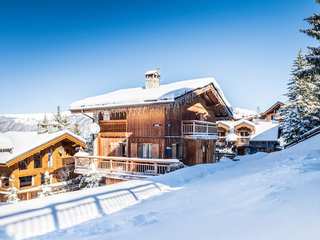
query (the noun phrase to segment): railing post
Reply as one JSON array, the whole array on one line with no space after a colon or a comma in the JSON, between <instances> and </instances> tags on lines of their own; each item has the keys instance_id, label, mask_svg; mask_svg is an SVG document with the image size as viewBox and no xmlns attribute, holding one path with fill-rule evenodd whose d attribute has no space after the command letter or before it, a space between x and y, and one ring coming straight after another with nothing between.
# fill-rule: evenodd
<instances>
[{"instance_id":1,"label":"railing post","mask_svg":"<svg viewBox=\"0 0 320 240\"><path fill-rule=\"evenodd\" d=\"M158 175L158 166L156 162L154 165L155 174Z\"/></svg>"},{"instance_id":2,"label":"railing post","mask_svg":"<svg viewBox=\"0 0 320 240\"><path fill-rule=\"evenodd\" d=\"M206 134L208 137L209 133L209 124L206 124Z\"/></svg>"},{"instance_id":3,"label":"railing post","mask_svg":"<svg viewBox=\"0 0 320 240\"><path fill-rule=\"evenodd\" d=\"M192 125L193 123L193 136L195 133L195 122L193 121Z\"/></svg>"},{"instance_id":4,"label":"railing post","mask_svg":"<svg viewBox=\"0 0 320 240\"><path fill-rule=\"evenodd\" d=\"M110 170L114 169L113 168L112 163L113 162L111 158L110 163Z\"/></svg>"}]
</instances>

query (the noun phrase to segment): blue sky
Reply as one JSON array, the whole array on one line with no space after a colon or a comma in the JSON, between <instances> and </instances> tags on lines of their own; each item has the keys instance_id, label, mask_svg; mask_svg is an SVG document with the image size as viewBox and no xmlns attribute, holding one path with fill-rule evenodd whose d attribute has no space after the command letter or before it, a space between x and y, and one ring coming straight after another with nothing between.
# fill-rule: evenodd
<instances>
[{"instance_id":1,"label":"blue sky","mask_svg":"<svg viewBox=\"0 0 320 240\"><path fill-rule=\"evenodd\" d=\"M290 72L291 64L299 49L305 50L306 46L318 44L298 30L307 27L303 19L319 10L320 5L315 4L313 0L252 0L240 1L236 0L158 1L104 1L100 0L82 1L45 1L41 0L19 1L0 1L0 78L1 84L0 113L15 113L55 111L57 104L66 110L70 103L79 99L104 93L116 89L144 85L144 71L157 67L161 68L161 81L164 83L199 77L212 76L216 78L232 105L256 110L258 105L262 111L277 100L282 98Z\"/></svg>"}]
</instances>

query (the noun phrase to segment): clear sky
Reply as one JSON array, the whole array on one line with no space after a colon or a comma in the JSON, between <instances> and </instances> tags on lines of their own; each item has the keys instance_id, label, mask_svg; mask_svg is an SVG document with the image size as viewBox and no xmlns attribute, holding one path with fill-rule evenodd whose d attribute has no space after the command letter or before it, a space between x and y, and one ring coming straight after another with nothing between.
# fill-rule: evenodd
<instances>
[{"instance_id":1,"label":"clear sky","mask_svg":"<svg viewBox=\"0 0 320 240\"><path fill-rule=\"evenodd\" d=\"M319 10L320 5L315 4L313 0L241 0L154 1L92 0L83 1L41 0L17 1L0 1L0 113L17 113L55 111L57 105L61 105L63 109L67 109L69 104L76 100L121 88L142 86L144 82L144 71L160 66L162 83L214 75L232 105L256 110L258 106L263 110L277 100L282 98L290 72L291 64L299 49L316 43L298 30L307 26L303 19Z\"/></svg>"}]
</instances>

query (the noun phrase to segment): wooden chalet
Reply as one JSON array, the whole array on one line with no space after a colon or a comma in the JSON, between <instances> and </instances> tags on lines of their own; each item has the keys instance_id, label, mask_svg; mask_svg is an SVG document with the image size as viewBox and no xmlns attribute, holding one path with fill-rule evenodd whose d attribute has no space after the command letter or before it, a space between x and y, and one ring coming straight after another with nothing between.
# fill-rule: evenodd
<instances>
[{"instance_id":1,"label":"wooden chalet","mask_svg":"<svg viewBox=\"0 0 320 240\"><path fill-rule=\"evenodd\" d=\"M265 152L272 152L278 150L279 142L278 143L279 133L279 123L273 121L269 121L260 119L246 120L248 119L241 119L234 121L218 121L218 139L217 144L218 150L228 148L238 155L243 155L248 153Z\"/></svg>"},{"instance_id":2,"label":"wooden chalet","mask_svg":"<svg viewBox=\"0 0 320 240\"><path fill-rule=\"evenodd\" d=\"M91 114L100 127L100 131L95 140L95 155L105 157L123 157L145 159L178 159L189 165L215 162L215 145L217 138L217 128L216 121L233 117L229 105L218 85L213 78L203 78L177 82L164 85L160 84L160 73L157 69L145 73L146 78L144 87L125 89L78 101L72 104L70 110L75 113Z\"/></svg>"},{"instance_id":3,"label":"wooden chalet","mask_svg":"<svg viewBox=\"0 0 320 240\"><path fill-rule=\"evenodd\" d=\"M283 103L279 101L278 101L274 104L264 112L260 114L260 118L269 121L282 121L281 117L279 116L279 112L280 108L285 104Z\"/></svg>"},{"instance_id":4,"label":"wooden chalet","mask_svg":"<svg viewBox=\"0 0 320 240\"><path fill-rule=\"evenodd\" d=\"M18 197L21 201L37 197L41 189L41 185L46 184L51 184L54 186L59 186L59 184L66 180L65 172L65 168L73 165L71 156L75 154L76 148L85 147L85 140L78 136L68 131L58 131L60 132L39 134L36 132L11 132L1 133L0 138L0 201L6 201L12 188L17 189ZM49 182L46 182L46 173L49 177Z\"/></svg>"}]
</instances>

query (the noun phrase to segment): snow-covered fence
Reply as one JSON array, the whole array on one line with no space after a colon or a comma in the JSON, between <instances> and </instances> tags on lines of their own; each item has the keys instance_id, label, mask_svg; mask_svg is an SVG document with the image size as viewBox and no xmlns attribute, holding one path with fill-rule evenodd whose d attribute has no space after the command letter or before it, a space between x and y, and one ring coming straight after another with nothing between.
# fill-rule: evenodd
<instances>
[{"instance_id":1,"label":"snow-covered fence","mask_svg":"<svg viewBox=\"0 0 320 240\"><path fill-rule=\"evenodd\" d=\"M297 139L294 141L284 146L286 148L291 147L310 138L316 135L320 134L320 126L318 127L316 127L309 131L305 133Z\"/></svg>"},{"instance_id":2,"label":"snow-covered fence","mask_svg":"<svg viewBox=\"0 0 320 240\"><path fill-rule=\"evenodd\" d=\"M0 239L4 239L8 237L16 239L25 239L49 233L58 230L65 229L90 220L106 215L110 214L137 203L142 200L156 195L168 190L167 186L149 181L130 181L103 187L72 192L54 196L11 204L5 205L0 207Z\"/></svg>"},{"instance_id":3,"label":"snow-covered fence","mask_svg":"<svg viewBox=\"0 0 320 240\"><path fill-rule=\"evenodd\" d=\"M175 170L184 166L179 160L175 159L149 159L139 158L117 157L88 156L75 156L75 173L86 174L94 172L98 172L102 175L106 175L110 176L111 174L118 175L124 174L128 175L137 176L152 176L164 174Z\"/></svg>"}]
</instances>

